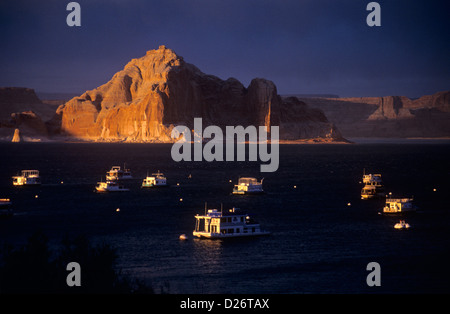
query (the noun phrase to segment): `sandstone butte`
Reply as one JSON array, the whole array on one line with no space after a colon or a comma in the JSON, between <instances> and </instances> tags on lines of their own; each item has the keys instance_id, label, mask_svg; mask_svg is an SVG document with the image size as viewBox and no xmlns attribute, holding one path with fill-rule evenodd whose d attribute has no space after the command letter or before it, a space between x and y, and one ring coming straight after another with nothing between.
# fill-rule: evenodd
<instances>
[{"instance_id":1,"label":"sandstone butte","mask_svg":"<svg viewBox=\"0 0 450 314\"><path fill-rule=\"evenodd\" d=\"M283 98L278 95L274 82L260 78L253 79L247 88L235 78L224 80L212 75L204 74L195 66L186 62L172 50L161 45L157 50L148 51L145 56L132 60L107 83L70 100L58 108L53 123L60 120L60 134L72 138L91 141L164 142L173 142L171 131L176 125L186 125L192 130L195 117L202 117L204 128L209 125L216 125L225 130L225 126L280 126L280 140L291 141L313 139L326 142L345 141L338 130L328 120L321 110L312 108L294 97Z\"/></svg>"}]
</instances>

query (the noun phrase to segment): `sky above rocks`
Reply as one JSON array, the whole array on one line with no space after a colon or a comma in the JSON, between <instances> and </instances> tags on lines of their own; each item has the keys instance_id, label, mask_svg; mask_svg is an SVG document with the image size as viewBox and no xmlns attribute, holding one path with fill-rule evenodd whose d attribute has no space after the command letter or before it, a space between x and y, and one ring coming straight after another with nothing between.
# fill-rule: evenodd
<instances>
[{"instance_id":1,"label":"sky above rocks","mask_svg":"<svg viewBox=\"0 0 450 314\"><path fill-rule=\"evenodd\" d=\"M381 26L369 27L366 22L368 1L364 0L168 0L95 0L77 1L81 8L81 27L69 27L66 22L68 1L59 0L33 1L0 1L0 86L16 86L33 88L39 92L64 93L81 93L104 84L130 60L144 56L147 51L165 45L207 74L212 74L224 79L235 77L247 86L253 77L261 77L274 81L280 94L335 94L346 97L401 95L416 97L450 89L450 2L446 0L400 0L378 1L381 8Z\"/></svg>"}]
</instances>

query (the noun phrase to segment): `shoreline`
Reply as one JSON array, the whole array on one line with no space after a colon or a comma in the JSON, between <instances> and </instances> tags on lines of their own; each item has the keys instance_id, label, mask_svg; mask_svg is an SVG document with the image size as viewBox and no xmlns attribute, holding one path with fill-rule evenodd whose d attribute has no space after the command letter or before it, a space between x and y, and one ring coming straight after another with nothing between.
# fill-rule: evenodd
<instances>
[{"instance_id":1,"label":"shoreline","mask_svg":"<svg viewBox=\"0 0 450 314\"><path fill-rule=\"evenodd\" d=\"M329 144L333 145L376 144L450 144L450 137L426 138L415 137L413 138L349 138L345 141L334 141L327 139L310 139L288 140L279 140L277 144L284 145L318 145ZM173 144L177 142L148 142L126 141L99 141L61 138L59 139L43 139L23 140L20 142L16 142L13 144L28 143L60 143L75 144L80 143L103 144ZM0 139L0 143L14 143L9 139ZM247 141L239 144L264 144L262 143L255 143ZM270 140L266 144L272 144ZM191 140L190 144L195 144ZM203 144L208 142L204 141Z\"/></svg>"}]
</instances>

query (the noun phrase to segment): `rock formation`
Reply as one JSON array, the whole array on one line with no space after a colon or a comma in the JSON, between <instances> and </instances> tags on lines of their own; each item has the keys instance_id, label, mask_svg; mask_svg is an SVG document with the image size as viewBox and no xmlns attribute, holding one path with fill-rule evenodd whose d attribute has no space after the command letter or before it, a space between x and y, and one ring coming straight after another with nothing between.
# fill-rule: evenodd
<instances>
[{"instance_id":1,"label":"rock formation","mask_svg":"<svg viewBox=\"0 0 450 314\"><path fill-rule=\"evenodd\" d=\"M280 139L294 140L308 138L322 138L326 140L344 140L337 129L331 124L320 110L310 108L304 103L292 98L283 99L278 95L274 82L259 78L253 79L247 88L234 78L223 80L212 75L205 74L192 64L187 63L171 49L161 46L156 50L148 51L144 57L133 59L107 83L72 99L58 108L54 123L60 120L62 134L83 140L104 141L171 142L171 129L177 125L185 125L192 129L195 116L203 118L203 126L212 125L223 127L230 125L280 126Z\"/></svg>"},{"instance_id":2,"label":"rock formation","mask_svg":"<svg viewBox=\"0 0 450 314\"><path fill-rule=\"evenodd\" d=\"M48 138L48 131L43 119L48 119L54 115L55 106L49 106L43 103L36 95L34 89L15 87L4 87L0 89L0 139L11 141L15 136L16 130L19 130L21 140L41 140Z\"/></svg>"},{"instance_id":3,"label":"rock formation","mask_svg":"<svg viewBox=\"0 0 450 314\"><path fill-rule=\"evenodd\" d=\"M403 96L370 97L354 98L303 98L300 99L312 107L322 109L330 121L336 125L345 137L450 137L450 91L445 91L430 95L426 95L414 100Z\"/></svg>"},{"instance_id":4,"label":"rock formation","mask_svg":"<svg viewBox=\"0 0 450 314\"><path fill-rule=\"evenodd\" d=\"M14 131L14 136L13 134L12 142L20 142L20 130L16 128Z\"/></svg>"}]
</instances>

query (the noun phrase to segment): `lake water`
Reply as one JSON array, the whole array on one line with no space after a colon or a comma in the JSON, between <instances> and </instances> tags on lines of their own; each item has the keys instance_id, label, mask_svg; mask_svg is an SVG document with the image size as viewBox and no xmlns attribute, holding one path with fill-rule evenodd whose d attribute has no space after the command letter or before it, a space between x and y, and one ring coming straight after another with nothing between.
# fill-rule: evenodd
<instances>
[{"instance_id":1,"label":"lake water","mask_svg":"<svg viewBox=\"0 0 450 314\"><path fill-rule=\"evenodd\" d=\"M144 280L158 292L162 289L170 293L408 293L449 292L450 230L450 203L448 195L450 178L450 145L443 143L419 144L404 143L337 145L280 145L280 169L273 173L259 173L260 162L173 162L170 155L171 144L28 143L0 143L0 198L9 197L13 200L15 215L10 219L0 220L0 242L21 245L35 230L42 230L49 238L51 244L57 246L64 236L85 235L95 243L107 242L117 249L119 257L117 265L124 274ZM192 238L195 214L204 212L205 201L210 209L238 207L251 213L271 235L266 237L225 240L198 240ZM381 173L387 191L394 196L413 197L420 211L404 217L413 228L407 230L397 230L392 227L402 217L380 215L385 200L360 200L362 174L365 167L367 173ZM131 169L134 179L123 183L131 190L123 193L101 194L93 192L96 182L105 178L105 172L115 165L123 166L124 162ZM232 188L240 176L264 177L264 196L231 196ZM43 185L36 188L13 188L11 176L23 169L39 169ZM144 190L139 185L147 174L159 170L167 175L171 188ZM366 265L375 261L381 265L381 287L368 287ZM180 241L178 237L184 233L191 238L187 241Z\"/></svg>"}]
</instances>

